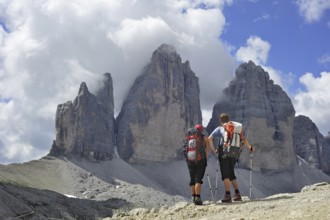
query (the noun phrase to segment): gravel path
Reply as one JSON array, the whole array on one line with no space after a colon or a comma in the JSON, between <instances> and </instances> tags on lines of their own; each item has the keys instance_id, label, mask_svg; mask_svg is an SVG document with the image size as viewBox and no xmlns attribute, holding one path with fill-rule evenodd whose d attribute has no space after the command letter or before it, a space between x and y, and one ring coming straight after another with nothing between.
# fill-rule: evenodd
<instances>
[{"instance_id":1,"label":"gravel path","mask_svg":"<svg viewBox=\"0 0 330 220\"><path fill-rule=\"evenodd\" d=\"M285 194L280 194L255 201L247 201L247 197L243 199L246 201L230 204L212 203L206 202L201 206L196 206L190 203L182 202L170 207L165 206L158 209L134 209L129 212L123 212L117 213L111 218L105 218L104 220L116 219L133 220L147 220L152 219L167 220L205 219L209 220L234 219L239 220L266 219L296 219L308 220L312 219L325 220L330 220L330 183L320 183L307 188L303 189L301 193Z\"/></svg>"}]
</instances>

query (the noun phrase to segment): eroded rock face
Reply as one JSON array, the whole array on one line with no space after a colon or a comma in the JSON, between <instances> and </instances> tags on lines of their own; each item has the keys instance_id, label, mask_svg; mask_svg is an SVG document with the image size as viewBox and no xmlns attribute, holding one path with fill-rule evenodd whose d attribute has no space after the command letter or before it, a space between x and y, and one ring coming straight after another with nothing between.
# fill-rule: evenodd
<instances>
[{"instance_id":1,"label":"eroded rock face","mask_svg":"<svg viewBox=\"0 0 330 220\"><path fill-rule=\"evenodd\" d=\"M328 174L329 176L330 174L330 133L329 131L327 136L325 136L325 141L327 146L326 148L324 147L322 148L321 155L322 161L324 161L324 163L322 163L322 171Z\"/></svg>"},{"instance_id":2,"label":"eroded rock face","mask_svg":"<svg viewBox=\"0 0 330 220\"><path fill-rule=\"evenodd\" d=\"M219 125L219 116L223 111L230 115L231 120L237 121L243 123L245 134L250 143L255 145L257 151L254 155L253 165L254 169L260 169L281 170L288 169L296 163L295 153L293 147L292 133L295 111L290 99L280 86L274 84L267 73L259 66L250 61L239 66L236 71L236 78L230 82L229 86L224 90L222 100L214 105L212 117L207 128L210 133L214 128ZM240 159L242 164L248 166L249 162L249 156L244 152Z\"/></svg>"},{"instance_id":3,"label":"eroded rock face","mask_svg":"<svg viewBox=\"0 0 330 220\"><path fill-rule=\"evenodd\" d=\"M50 155L68 155L72 154L91 159L102 160L111 159L114 151L114 112L113 85L111 76L108 72L104 77L103 85L96 95L91 94L88 89L86 83L82 82L78 94L73 103L70 101L64 104L59 104L56 113L56 140L54 140Z\"/></svg>"},{"instance_id":4,"label":"eroded rock face","mask_svg":"<svg viewBox=\"0 0 330 220\"><path fill-rule=\"evenodd\" d=\"M315 124L308 117L300 115L300 116L295 117L294 124L293 137L295 150L298 156L299 156L312 165L312 166L322 170L324 172L330 174L330 145L327 140L319 131Z\"/></svg>"},{"instance_id":5,"label":"eroded rock face","mask_svg":"<svg viewBox=\"0 0 330 220\"><path fill-rule=\"evenodd\" d=\"M0 183L0 194L2 202L0 202L0 219L13 219L17 218L22 219L101 219L112 216L113 210L128 204L125 200L113 198L109 199L106 201L96 201L84 199L69 198L61 194L48 190L40 190L35 188L31 188L2 183Z\"/></svg>"},{"instance_id":6,"label":"eroded rock face","mask_svg":"<svg viewBox=\"0 0 330 220\"><path fill-rule=\"evenodd\" d=\"M202 121L199 96L200 91L199 88L198 79L190 68L188 61L183 63L173 47L168 45L162 45L153 53L150 64L146 66L142 74L135 81L124 103L121 111L116 120L117 136L117 146L120 157L131 162L141 163L152 161L167 161L176 157L176 151L181 145L186 129Z\"/></svg>"}]
</instances>

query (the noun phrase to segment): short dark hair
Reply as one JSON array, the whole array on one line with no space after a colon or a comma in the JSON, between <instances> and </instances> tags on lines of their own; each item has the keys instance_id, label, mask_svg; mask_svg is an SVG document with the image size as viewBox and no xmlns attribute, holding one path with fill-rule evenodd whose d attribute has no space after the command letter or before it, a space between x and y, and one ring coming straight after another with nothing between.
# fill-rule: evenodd
<instances>
[{"instance_id":1,"label":"short dark hair","mask_svg":"<svg viewBox=\"0 0 330 220\"><path fill-rule=\"evenodd\" d=\"M221 113L219 117L221 123L225 123L229 122L229 115L225 113Z\"/></svg>"}]
</instances>

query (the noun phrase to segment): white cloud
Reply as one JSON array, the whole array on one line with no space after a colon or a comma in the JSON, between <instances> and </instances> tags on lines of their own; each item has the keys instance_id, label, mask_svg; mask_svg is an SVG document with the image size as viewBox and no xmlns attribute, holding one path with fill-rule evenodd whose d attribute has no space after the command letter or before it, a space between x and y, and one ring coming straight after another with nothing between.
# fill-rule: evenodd
<instances>
[{"instance_id":1,"label":"white cloud","mask_svg":"<svg viewBox=\"0 0 330 220\"><path fill-rule=\"evenodd\" d=\"M273 80L275 84L281 86L284 91L288 91L290 87L295 79L293 73L287 73L287 74L268 65L267 64L268 56L271 48L271 44L267 41L264 40L257 36L251 36L246 40L246 45L237 49L235 57L238 61L243 62L253 61L256 65L260 65L269 75L271 80Z\"/></svg>"},{"instance_id":2,"label":"white cloud","mask_svg":"<svg viewBox=\"0 0 330 220\"><path fill-rule=\"evenodd\" d=\"M48 153L55 135L55 113L57 105L73 99L77 94L81 82L85 81L92 91L97 89L96 82L103 73L110 72L113 78L116 113L120 110L121 104L128 90L144 65L149 61L152 53L162 42L174 45L184 61L189 60L192 68L200 80L202 108L207 110L213 105L222 89L218 83L230 80L233 70L233 60L223 45L218 39L223 30L225 19L221 10L225 4L231 4L233 0L204 0L192 1L188 0L178 1L174 0L154 1L119 0L115 1L105 0L90 1L86 0L56 0L25 0L0 0L2 16L10 33L0 30L0 97L5 101L0 101L0 162L18 162L37 158Z\"/></svg>"},{"instance_id":3,"label":"white cloud","mask_svg":"<svg viewBox=\"0 0 330 220\"><path fill-rule=\"evenodd\" d=\"M330 72L321 72L320 77L314 77L312 73L307 73L300 77L299 81L306 87L306 91L301 91L296 94L293 101L296 111L296 115L305 115L309 117L316 125L317 123L318 128L323 135L326 135L329 131L329 127L330 113L329 109L330 103Z\"/></svg>"},{"instance_id":4,"label":"white cloud","mask_svg":"<svg viewBox=\"0 0 330 220\"><path fill-rule=\"evenodd\" d=\"M236 53L236 58L240 61L248 62L250 60L258 64L265 64L268 58L268 54L271 47L270 43L261 39L260 37L256 36L252 36L248 38L246 44L248 44L244 47L239 48Z\"/></svg>"},{"instance_id":5,"label":"white cloud","mask_svg":"<svg viewBox=\"0 0 330 220\"><path fill-rule=\"evenodd\" d=\"M251 36L247 39L246 44L246 46L240 47L236 52L236 59L241 62L247 62L251 60L252 61L257 65L260 65L264 70L268 72L270 77L274 82L275 83L281 86L283 86L283 84L281 80L281 72L271 67L266 65L268 57L269 52L271 48L271 44L257 36Z\"/></svg>"},{"instance_id":6,"label":"white cloud","mask_svg":"<svg viewBox=\"0 0 330 220\"><path fill-rule=\"evenodd\" d=\"M330 54L329 53L325 53L327 54L323 54L318 60L318 63L323 64L325 65L330 64Z\"/></svg>"},{"instance_id":7,"label":"white cloud","mask_svg":"<svg viewBox=\"0 0 330 220\"><path fill-rule=\"evenodd\" d=\"M269 14L263 14L262 16L258 17L252 21L256 22L263 21L263 20L267 20L271 17L270 16Z\"/></svg>"},{"instance_id":8,"label":"white cloud","mask_svg":"<svg viewBox=\"0 0 330 220\"><path fill-rule=\"evenodd\" d=\"M300 13L308 23L316 22L320 20L325 11L330 9L330 1L328 0L296 0L296 4L298 5Z\"/></svg>"}]
</instances>

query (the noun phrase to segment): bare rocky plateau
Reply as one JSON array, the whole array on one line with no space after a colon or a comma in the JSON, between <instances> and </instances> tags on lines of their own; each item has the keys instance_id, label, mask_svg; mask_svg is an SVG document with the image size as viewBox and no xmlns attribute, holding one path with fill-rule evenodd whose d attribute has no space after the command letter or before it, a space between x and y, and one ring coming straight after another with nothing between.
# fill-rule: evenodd
<instances>
[{"instance_id":1,"label":"bare rocky plateau","mask_svg":"<svg viewBox=\"0 0 330 220\"><path fill-rule=\"evenodd\" d=\"M238 202L229 204L215 203L210 203L209 201L205 201L203 205L199 206L186 202L181 202L169 207L165 206L158 209L155 208L151 209L140 208L134 209L128 212L123 212L117 213L111 218L106 218L107 220L114 219L138 220L157 219L166 219L170 220L179 219L189 219L212 220L227 219L244 220L267 219L304 219L308 220L312 219L325 220L330 220L330 212L329 208L330 202L330 187L329 183L320 183L306 187L299 193L288 193L275 195L262 199L250 201L248 198L244 198L243 202Z\"/></svg>"},{"instance_id":2,"label":"bare rocky plateau","mask_svg":"<svg viewBox=\"0 0 330 220\"><path fill-rule=\"evenodd\" d=\"M194 206L189 199L190 195L188 183L189 179L187 167L183 161L174 161L167 163L163 163L144 165L131 165L115 156L111 161L93 162L78 158L57 158L48 156L41 159L19 164L0 165L1 198L0 207L0 219L114 219L330 219L330 184L330 178L321 172L317 172L306 163L301 162L296 171L264 173L253 171L253 182L252 201L248 198L249 192L249 179L250 171L238 166L236 170L241 192L244 198L244 202L228 204L213 203L206 175L202 190L202 198L204 202L202 206ZM209 158L207 170L214 190L217 165L215 158ZM223 195L223 186L219 179L216 200L220 200Z\"/></svg>"}]
</instances>

